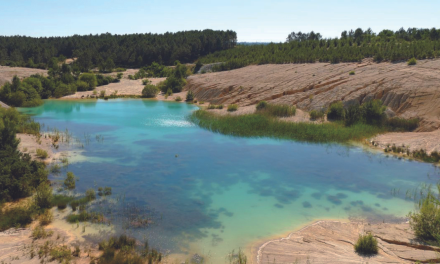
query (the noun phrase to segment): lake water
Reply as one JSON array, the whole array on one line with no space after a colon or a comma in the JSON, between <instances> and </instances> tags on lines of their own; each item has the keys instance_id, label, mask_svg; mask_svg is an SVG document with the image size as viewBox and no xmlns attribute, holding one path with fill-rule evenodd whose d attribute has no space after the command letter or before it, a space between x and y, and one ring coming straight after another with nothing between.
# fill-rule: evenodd
<instances>
[{"instance_id":1,"label":"lake water","mask_svg":"<svg viewBox=\"0 0 440 264\"><path fill-rule=\"evenodd\" d=\"M150 245L173 254L201 254L209 257L211 263L224 263L225 257L232 249L246 248L258 241L283 234L316 219L332 219L365 218L382 221L389 221L404 216L415 207L413 202L404 199L406 190L414 189L421 182L435 181L437 173L433 165L412 161L402 160L379 153L375 154L353 146L304 143L263 138L239 138L217 134L201 129L186 120L186 116L198 108L194 104L128 99L115 100L77 101L46 100L43 106L20 110L33 116L47 128L67 129L76 137L82 140L81 159L72 159L68 169L78 176L77 191L82 192L91 187L108 186L113 188L113 198L117 197L123 200L123 206L103 210L115 225L118 231L127 232L142 240L147 238ZM134 212L149 217L153 223L147 227L135 227L136 220L116 221L116 215L130 215ZM61 177L51 176L55 181Z\"/></svg>"}]
</instances>

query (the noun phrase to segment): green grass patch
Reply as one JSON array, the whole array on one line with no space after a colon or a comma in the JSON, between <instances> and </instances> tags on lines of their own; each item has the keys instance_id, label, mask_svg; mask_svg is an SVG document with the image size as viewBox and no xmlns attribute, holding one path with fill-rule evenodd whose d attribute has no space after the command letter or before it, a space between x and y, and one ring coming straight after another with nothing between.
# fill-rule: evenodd
<instances>
[{"instance_id":1,"label":"green grass patch","mask_svg":"<svg viewBox=\"0 0 440 264\"><path fill-rule=\"evenodd\" d=\"M239 110L238 109L238 105L234 104L230 104L229 106L228 104L227 111L231 112Z\"/></svg>"},{"instance_id":2,"label":"green grass patch","mask_svg":"<svg viewBox=\"0 0 440 264\"><path fill-rule=\"evenodd\" d=\"M358 123L348 127L344 126L342 122L337 122L318 124L285 122L269 116L260 114L252 114L237 116L219 116L203 110L194 111L188 119L201 127L211 131L229 135L247 137L267 137L312 142L337 142L341 143L353 140L360 140L371 137L375 135L386 131L384 128Z\"/></svg>"}]
</instances>

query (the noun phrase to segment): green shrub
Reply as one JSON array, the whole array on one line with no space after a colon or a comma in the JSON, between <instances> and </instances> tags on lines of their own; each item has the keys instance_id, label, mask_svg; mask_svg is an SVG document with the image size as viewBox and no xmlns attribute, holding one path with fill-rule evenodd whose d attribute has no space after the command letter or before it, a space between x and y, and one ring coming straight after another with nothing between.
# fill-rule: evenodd
<instances>
[{"instance_id":1,"label":"green shrub","mask_svg":"<svg viewBox=\"0 0 440 264\"><path fill-rule=\"evenodd\" d=\"M132 75L128 75L128 79L133 80L135 80L135 77Z\"/></svg>"},{"instance_id":2,"label":"green shrub","mask_svg":"<svg viewBox=\"0 0 440 264\"><path fill-rule=\"evenodd\" d=\"M373 237L374 236L370 233L369 233L365 235L359 235L359 237L355 245L354 246L355 251L359 254L368 255L377 254L378 252L378 244L377 239Z\"/></svg>"},{"instance_id":3,"label":"green shrub","mask_svg":"<svg viewBox=\"0 0 440 264\"><path fill-rule=\"evenodd\" d=\"M66 221L70 223L84 222L89 221L96 223L100 223L104 222L104 216L100 213L91 212L87 212L84 210L78 210L80 211L79 214L71 214L67 216Z\"/></svg>"},{"instance_id":4,"label":"green shrub","mask_svg":"<svg viewBox=\"0 0 440 264\"><path fill-rule=\"evenodd\" d=\"M31 237L35 240L38 239L43 239L49 237L53 234L53 231L50 231L46 232L46 230L41 226L36 226L32 231Z\"/></svg>"},{"instance_id":5,"label":"green shrub","mask_svg":"<svg viewBox=\"0 0 440 264\"><path fill-rule=\"evenodd\" d=\"M238 109L238 105L234 104L229 104L231 105L228 105L227 111L231 112L239 110Z\"/></svg>"},{"instance_id":6,"label":"green shrub","mask_svg":"<svg viewBox=\"0 0 440 264\"><path fill-rule=\"evenodd\" d=\"M51 206L57 206L57 208L60 203L62 208L62 204L67 204L74 200L74 197L63 195L56 194L52 196L52 199Z\"/></svg>"},{"instance_id":7,"label":"green shrub","mask_svg":"<svg viewBox=\"0 0 440 264\"><path fill-rule=\"evenodd\" d=\"M47 151L46 151L42 149L37 149L36 151L36 155L38 158L45 159L49 156L48 155Z\"/></svg>"},{"instance_id":8,"label":"green shrub","mask_svg":"<svg viewBox=\"0 0 440 264\"><path fill-rule=\"evenodd\" d=\"M358 123L362 123L364 122L364 118L363 109L358 104L354 104L350 106L345 110L345 125L347 126L351 126Z\"/></svg>"},{"instance_id":9,"label":"green shrub","mask_svg":"<svg viewBox=\"0 0 440 264\"><path fill-rule=\"evenodd\" d=\"M257 110L261 110L265 109L268 105L269 104L265 101L261 101L257 104L256 108Z\"/></svg>"},{"instance_id":10,"label":"green shrub","mask_svg":"<svg viewBox=\"0 0 440 264\"><path fill-rule=\"evenodd\" d=\"M89 84L83 81L78 80L76 83L77 92L78 91L88 91L89 89Z\"/></svg>"},{"instance_id":11,"label":"green shrub","mask_svg":"<svg viewBox=\"0 0 440 264\"><path fill-rule=\"evenodd\" d=\"M84 73L79 76L79 80L84 82L88 84L88 90L92 90L98 85L97 78L94 73Z\"/></svg>"},{"instance_id":12,"label":"green shrub","mask_svg":"<svg viewBox=\"0 0 440 264\"><path fill-rule=\"evenodd\" d=\"M283 105L269 104L264 101L258 103L256 108L259 113L264 113L272 116L281 117L285 117L294 116L296 113L296 108L295 106Z\"/></svg>"},{"instance_id":13,"label":"green shrub","mask_svg":"<svg viewBox=\"0 0 440 264\"><path fill-rule=\"evenodd\" d=\"M100 93L99 97L101 98L105 98L106 92L105 90L101 90Z\"/></svg>"},{"instance_id":14,"label":"green shrub","mask_svg":"<svg viewBox=\"0 0 440 264\"><path fill-rule=\"evenodd\" d=\"M15 208L5 209L1 210L3 208L0 208L0 227L0 231L3 231L13 227L17 228L24 227L32 222L32 216L34 213L32 208L28 207L13 207Z\"/></svg>"},{"instance_id":15,"label":"green shrub","mask_svg":"<svg viewBox=\"0 0 440 264\"><path fill-rule=\"evenodd\" d=\"M216 109L216 105L210 104L208 105L208 109Z\"/></svg>"},{"instance_id":16,"label":"green shrub","mask_svg":"<svg viewBox=\"0 0 440 264\"><path fill-rule=\"evenodd\" d=\"M122 79L123 75L123 73L117 73L117 79L120 80Z\"/></svg>"},{"instance_id":17,"label":"green shrub","mask_svg":"<svg viewBox=\"0 0 440 264\"><path fill-rule=\"evenodd\" d=\"M350 71L349 74L350 75L355 75L355 72L354 71Z\"/></svg>"},{"instance_id":18,"label":"green shrub","mask_svg":"<svg viewBox=\"0 0 440 264\"><path fill-rule=\"evenodd\" d=\"M407 63L409 65L416 65L417 64L417 60L413 57L414 58L409 59Z\"/></svg>"},{"instance_id":19,"label":"green shrub","mask_svg":"<svg viewBox=\"0 0 440 264\"><path fill-rule=\"evenodd\" d=\"M178 95L175 99L176 102L181 102L182 100L183 99L179 96Z\"/></svg>"},{"instance_id":20,"label":"green shrub","mask_svg":"<svg viewBox=\"0 0 440 264\"><path fill-rule=\"evenodd\" d=\"M320 110L313 110L309 113L310 115L310 119L313 120L323 119L325 115L325 112Z\"/></svg>"},{"instance_id":21,"label":"green shrub","mask_svg":"<svg viewBox=\"0 0 440 264\"><path fill-rule=\"evenodd\" d=\"M345 112L344 107L342 102L334 102L336 103L332 103L329 108L327 114L327 119L330 120L344 120L345 118Z\"/></svg>"},{"instance_id":22,"label":"green shrub","mask_svg":"<svg viewBox=\"0 0 440 264\"><path fill-rule=\"evenodd\" d=\"M52 200L53 198L52 189L48 183L41 183L37 188L34 197L34 202L38 207L42 209L51 208L52 206Z\"/></svg>"},{"instance_id":23,"label":"green shrub","mask_svg":"<svg viewBox=\"0 0 440 264\"><path fill-rule=\"evenodd\" d=\"M438 194L434 193L431 188L428 188L425 193L420 199L416 205L416 209L415 212L410 212L408 216L410 225L413 230L415 235L419 238L429 241L439 241L440 237L440 200ZM436 192L440 190L440 186L438 183Z\"/></svg>"},{"instance_id":24,"label":"green shrub","mask_svg":"<svg viewBox=\"0 0 440 264\"><path fill-rule=\"evenodd\" d=\"M143 86L144 85L151 84L152 83L149 79L145 79L143 80L142 81Z\"/></svg>"},{"instance_id":25,"label":"green shrub","mask_svg":"<svg viewBox=\"0 0 440 264\"><path fill-rule=\"evenodd\" d=\"M382 125L386 118L385 114L386 106L383 106L383 102L381 100L375 99L376 100L371 100L363 104L362 105L363 112L365 121L369 124L378 125Z\"/></svg>"},{"instance_id":26,"label":"green shrub","mask_svg":"<svg viewBox=\"0 0 440 264\"><path fill-rule=\"evenodd\" d=\"M218 105L217 104L216 109L223 109L223 105L221 104L222 105Z\"/></svg>"},{"instance_id":27,"label":"green shrub","mask_svg":"<svg viewBox=\"0 0 440 264\"><path fill-rule=\"evenodd\" d=\"M50 209L46 209L39 217L39 221L40 225L44 226L49 224L51 223L53 219L53 215L51 210Z\"/></svg>"},{"instance_id":28,"label":"green shrub","mask_svg":"<svg viewBox=\"0 0 440 264\"><path fill-rule=\"evenodd\" d=\"M195 97L194 98L194 93L192 91L188 91L187 95L186 96L186 101L189 102L193 101Z\"/></svg>"},{"instance_id":29,"label":"green shrub","mask_svg":"<svg viewBox=\"0 0 440 264\"><path fill-rule=\"evenodd\" d=\"M64 181L64 188L70 190L71 190L75 189L76 185L76 179L75 175L71 172L67 172L67 175L65 180Z\"/></svg>"},{"instance_id":30,"label":"green shrub","mask_svg":"<svg viewBox=\"0 0 440 264\"><path fill-rule=\"evenodd\" d=\"M72 257L72 253L70 249L65 245L61 245L63 246L59 246L51 248L49 254L51 258L49 259L52 261L56 260L59 263L68 263L71 261Z\"/></svg>"},{"instance_id":31,"label":"green shrub","mask_svg":"<svg viewBox=\"0 0 440 264\"><path fill-rule=\"evenodd\" d=\"M142 91L142 96L148 98L155 98L159 92L160 91L158 87L154 85L150 84L147 84Z\"/></svg>"},{"instance_id":32,"label":"green shrub","mask_svg":"<svg viewBox=\"0 0 440 264\"><path fill-rule=\"evenodd\" d=\"M386 125L393 131L403 131L401 132L408 131L413 131L418 128L420 120L416 118L414 119L407 119L399 118L395 117L395 118L388 119L386 122Z\"/></svg>"}]
</instances>

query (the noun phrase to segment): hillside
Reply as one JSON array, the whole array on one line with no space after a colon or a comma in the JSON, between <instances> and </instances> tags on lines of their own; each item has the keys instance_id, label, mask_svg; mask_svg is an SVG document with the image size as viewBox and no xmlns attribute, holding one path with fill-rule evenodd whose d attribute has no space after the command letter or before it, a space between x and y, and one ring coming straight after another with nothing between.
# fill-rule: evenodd
<instances>
[{"instance_id":1,"label":"hillside","mask_svg":"<svg viewBox=\"0 0 440 264\"><path fill-rule=\"evenodd\" d=\"M188 83L185 89L193 91L197 99L216 104L230 104L234 103L243 106L252 105L264 100L277 104L284 104L295 105L300 109L308 111L325 108L335 101L342 100L346 105L357 102L361 103L371 98L381 99L387 107L397 115L404 118L420 118L421 122L418 131L434 131L440 127L440 59L428 60L422 60L413 66L408 66L406 62L392 63L375 63L370 59L366 59L359 63L341 63L337 64L323 63L299 64L288 64L251 66L231 71L193 75L188 78ZM351 71L356 73L350 76Z\"/></svg>"}]
</instances>

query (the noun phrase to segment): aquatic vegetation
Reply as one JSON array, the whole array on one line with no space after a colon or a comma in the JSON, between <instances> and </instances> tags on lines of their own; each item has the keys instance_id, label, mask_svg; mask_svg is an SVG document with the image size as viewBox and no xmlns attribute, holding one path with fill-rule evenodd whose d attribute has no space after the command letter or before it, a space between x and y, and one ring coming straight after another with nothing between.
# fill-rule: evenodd
<instances>
[{"instance_id":1,"label":"aquatic vegetation","mask_svg":"<svg viewBox=\"0 0 440 264\"><path fill-rule=\"evenodd\" d=\"M211 131L229 135L248 137L267 137L314 142L347 142L351 140L360 140L371 137L377 134L385 131L385 129L378 127L360 123L346 128L343 124L337 123L327 123L321 124L299 123L288 122L277 120L276 118L258 114L252 114L237 116L218 116L212 113L203 110L199 110L192 113L189 120L203 128L207 129Z\"/></svg>"},{"instance_id":2,"label":"aquatic vegetation","mask_svg":"<svg viewBox=\"0 0 440 264\"><path fill-rule=\"evenodd\" d=\"M52 196L51 206L55 206L63 208L63 207L65 208L64 204L65 205L67 206L67 204L74 200L74 197L70 196L56 194Z\"/></svg>"},{"instance_id":3,"label":"aquatic vegetation","mask_svg":"<svg viewBox=\"0 0 440 264\"><path fill-rule=\"evenodd\" d=\"M354 247L355 251L359 254L366 255L378 254L378 244L377 239L373 237L374 236L370 233L363 235L359 235L359 237Z\"/></svg>"},{"instance_id":4,"label":"aquatic vegetation","mask_svg":"<svg viewBox=\"0 0 440 264\"><path fill-rule=\"evenodd\" d=\"M238 109L238 105L234 104L230 104L229 106L228 104L227 111L231 112L239 110Z\"/></svg>"},{"instance_id":5,"label":"aquatic vegetation","mask_svg":"<svg viewBox=\"0 0 440 264\"><path fill-rule=\"evenodd\" d=\"M234 249L229 255L228 253L228 259L230 264L246 264L247 262L247 257L241 249L241 247L236 254Z\"/></svg>"},{"instance_id":6,"label":"aquatic vegetation","mask_svg":"<svg viewBox=\"0 0 440 264\"><path fill-rule=\"evenodd\" d=\"M88 200L91 201L96 199L96 193L94 189L91 188L87 190L86 191L85 195Z\"/></svg>"},{"instance_id":7,"label":"aquatic vegetation","mask_svg":"<svg viewBox=\"0 0 440 264\"><path fill-rule=\"evenodd\" d=\"M103 188L104 187L99 187L98 190L98 195L101 196L108 196L112 194L112 189L111 187L107 187Z\"/></svg>"},{"instance_id":8,"label":"aquatic vegetation","mask_svg":"<svg viewBox=\"0 0 440 264\"><path fill-rule=\"evenodd\" d=\"M84 222L89 221L95 223L101 223L105 222L104 217L102 213L90 212L86 212L85 210L81 210L80 208L80 212L77 214L71 214L67 216L66 221L70 223Z\"/></svg>"},{"instance_id":9,"label":"aquatic vegetation","mask_svg":"<svg viewBox=\"0 0 440 264\"><path fill-rule=\"evenodd\" d=\"M41 159L45 159L49 156L48 155L47 151L46 151L42 149L37 149L36 152L36 156Z\"/></svg>"},{"instance_id":10,"label":"aquatic vegetation","mask_svg":"<svg viewBox=\"0 0 440 264\"><path fill-rule=\"evenodd\" d=\"M70 190L71 190L75 189L76 185L76 178L73 172L67 172L66 179L64 181L64 188Z\"/></svg>"}]
</instances>

